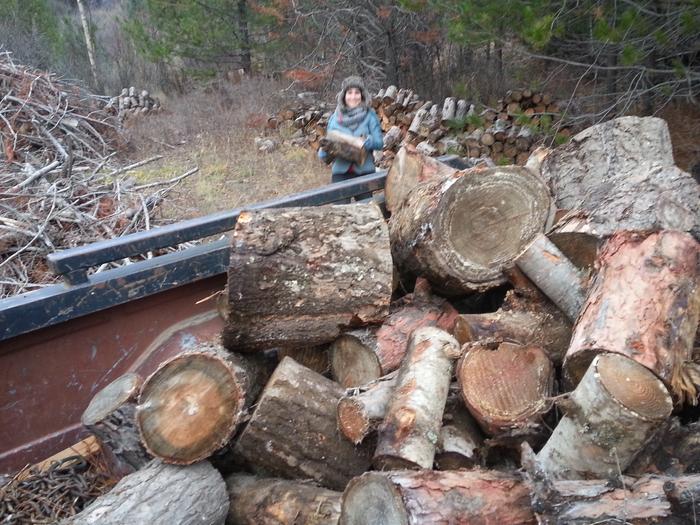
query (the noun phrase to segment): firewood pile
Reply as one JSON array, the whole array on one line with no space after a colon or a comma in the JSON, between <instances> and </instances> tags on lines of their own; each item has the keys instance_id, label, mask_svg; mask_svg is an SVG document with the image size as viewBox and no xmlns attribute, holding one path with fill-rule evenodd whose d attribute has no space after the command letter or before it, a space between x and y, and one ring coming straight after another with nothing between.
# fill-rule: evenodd
<instances>
[{"instance_id":1,"label":"firewood pile","mask_svg":"<svg viewBox=\"0 0 700 525\"><path fill-rule=\"evenodd\" d=\"M196 172L196 168L168 181L139 185L128 175L129 171L161 158L155 157L124 166L114 161L118 148L124 144L119 120L103 99L51 74L15 64L9 53L1 53L0 59L0 228L0 298L39 288L56 280L45 264L46 253L150 228L157 223L154 212L170 189L181 179ZM98 272L108 268L111 264L100 267Z\"/></svg>"},{"instance_id":2,"label":"firewood pile","mask_svg":"<svg viewBox=\"0 0 700 525\"><path fill-rule=\"evenodd\" d=\"M562 122L560 107L549 94L526 89L508 91L494 108L479 107L463 99L448 97L442 102L425 101L412 90L392 86L379 90L372 100L372 106L378 114L385 137L384 152L379 166L389 167L401 145L413 145L424 155L433 156L451 153L470 158L487 158L499 165L524 165L532 151L548 138L565 142L573 132ZM307 144L318 150L326 125L334 108L315 101L306 104L300 103L269 118L267 127L276 128L282 122L291 122L298 131L293 138L298 144Z\"/></svg>"},{"instance_id":3,"label":"firewood pile","mask_svg":"<svg viewBox=\"0 0 700 525\"><path fill-rule=\"evenodd\" d=\"M162 108L159 100L152 98L148 90L137 91L135 87L132 86L128 88L123 88L120 94L116 97L111 98L108 103L107 107L117 109L117 113L120 120L124 120L127 116L140 114L139 115L160 111Z\"/></svg>"},{"instance_id":4,"label":"firewood pile","mask_svg":"<svg viewBox=\"0 0 700 525\"><path fill-rule=\"evenodd\" d=\"M402 167L391 170L387 184L388 222L376 203L241 212L232 237L222 339L182 353L161 364L149 377L125 375L96 395L83 415L83 425L99 438L118 466L133 472L68 523L390 524L423 523L583 524L598 523L692 523L700 511L700 447L697 405L700 382L700 351L696 337L700 312L700 189L692 177L675 166L666 122L656 118L624 117L587 129L556 150L537 150L524 167L480 167L457 171L407 147Z\"/></svg>"}]
</instances>

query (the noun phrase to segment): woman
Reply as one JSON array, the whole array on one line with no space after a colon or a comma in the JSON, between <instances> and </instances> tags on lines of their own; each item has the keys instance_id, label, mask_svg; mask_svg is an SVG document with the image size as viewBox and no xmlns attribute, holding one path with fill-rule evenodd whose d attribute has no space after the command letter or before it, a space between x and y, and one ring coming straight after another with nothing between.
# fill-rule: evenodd
<instances>
[{"instance_id":1,"label":"woman","mask_svg":"<svg viewBox=\"0 0 700 525\"><path fill-rule=\"evenodd\" d=\"M341 89L337 96L337 106L327 125L327 131L335 130L342 133L358 136L365 137L364 147L368 153L363 164L359 165L340 158L332 159L323 149L319 149L319 157L327 163L333 162L332 167L332 182L338 182L375 172L375 166L372 152L383 148L383 138L379 120L374 110L369 106L370 100L369 95L361 78L357 76L351 76L342 81ZM371 193L356 196L358 200L371 197ZM348 198L345 202L351 202Z\"/></svg>"}]
</instances>

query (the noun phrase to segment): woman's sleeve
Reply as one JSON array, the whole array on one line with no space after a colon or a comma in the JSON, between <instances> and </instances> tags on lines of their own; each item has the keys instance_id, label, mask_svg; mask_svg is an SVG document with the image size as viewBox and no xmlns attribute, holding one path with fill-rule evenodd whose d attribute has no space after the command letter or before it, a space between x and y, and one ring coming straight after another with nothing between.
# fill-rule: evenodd
<instances>
[{"instance_id":1,"label":"woman's sleeve","mask_svg":"<svg viewBox=\"0 0 700 525\"><path fill-rule=\"evenodd\" d=\"M370 151L375 150L381 150L383 147L383 137L381 128L379 120L375 112L372 109L371 117L369 121L369 130L370 134L365 144L365 148Z\"/></svg>"}]
</instances>

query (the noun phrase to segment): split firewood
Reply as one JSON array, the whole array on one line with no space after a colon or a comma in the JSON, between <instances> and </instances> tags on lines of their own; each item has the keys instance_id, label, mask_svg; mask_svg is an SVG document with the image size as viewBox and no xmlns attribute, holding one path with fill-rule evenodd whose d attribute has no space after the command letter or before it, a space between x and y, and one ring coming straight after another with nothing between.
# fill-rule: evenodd
<instances>
[{"instance_id":1,"label":"split firewood","mask_svg":"<svg viewBox=\"0 0 700 525\"><path fill-rule=\"evenodd\" d=\"M599 269L593 281L580 317L573 331L571 343L564 365L567 376L574 386L583 375L594 356L601 352L614 352L626 355L650 369L664 381L679 402L697 397L697 387L686 377L685 364L691 361L693 345L700 316L700 287L697 280L700 257L700 245L690 234L676 231L662 231L648 235L636 232L621 232L612 236L602 249L597 265Z\"/></svg>"},{"instance_id":2,"label":"split firewood","mask_svg":"<svg viewBox=\"0 0 700 525\"><path fill-rule=\"evenodd\" d=\"M542 174L551 186L558 209L581 210L602 235L609 235L618 230L645 230L666 229L692 232L696 239L700 239L700 187L690 175L675 166L668 126L663 119L652 117L641 118L629 116L616 119L593 126L575 136L568 143L553 150L542 163Z\"/></svg>"},{"instance_id":3,"label":"split firewood","mask_svg":"<svg viewBox=\"0 0 700 525\"><path fill-rule=\"evenodd\" d=\"M549 477L557 479L613 478L623 474L634 458L668 418L673 408L671 397L663 383L646 368L631 359L619 354L607 353L596 356L585 374L569 398L558 402L565 413L547 442L537 456L537 462Z\"/></svg>"},{"instance_id":4,"label":"split firewood","mask_svg":"<svg viewBox=\"0 0 700 525\"><path fill-rule=\"evenodd\" d=\"M143 468L125 477L108 493L99 497L80 513L62 523L66 525L108 525L127 524L171 525L175 523L185 525L219 525L224 523L229 507L229 500L224 480L217 470L205 461L189 466L168 465L155 460Z\"/></svg>"},{"instance_id":5,"label":"split firewood","mask_svg":"<svg viewBox=\"0 0 700 525\"><path fill-rule=\"evenodd\" d=\"M293 479L309 478L328 488L341 490L350 479L368 469L371 461L371 450L365 445L355 446L340 433L337 426L336 407L344 392L338 384L300 365L290 358L285 358L279 365L268 382L246 427L236 440L234 451L245 458L255 472Z\"/></svg>"},{"instance_id":6,"label":"split firewood","mask_svg":"<svg viewBox=\"0 0 700 525\"><path fill-rule=\"evenodd\" d=\"M503 269L511 265L514 257L539 233L545 230L551 221L552 211L549 191L542 181L523 168L510 167L489 169L473 168L444 180L422 183L415 187L394 211L389 223L394 261L400 271L410 275L423 275L441 292L454 295L467 292L484 291L504 283Z\"/></svg>"},{"instance_id":7,"label":"split firewood","mask_svg":"<svg viewBox=\"0 0 700 525\"><path fill-rule=\"evenodd\" d=\"M81 421L84 427L98 438L104 450L114 462L115 471L126 473L137 470L146 464L151 459L141 443L135 421L136 400L143 381L142 377L134 373L127 373L108 385L94 396L82 416Z\"/></svg>"},{"instance_id":8,"label":"split firewood","mask_svg":"<svg viewBox=\"0 0 700 525\"><path fill-rule=\"evenodd\" d=\"M320 141L320 145L328 155L350 161L358 165L363 165L368 151L364 147L365 138L361 137L357 137L333 130L330 130Z\"/></svg>"},{"instance_id":9,"label":"split firewood","mask_svg":"<svg viewBox=\"0 0 700 525\"><path fill-rule=\"evenodd\" d=\"M337 407L337 419L338 427L345 437L356 445L362 442L372 431L376 430L384 418L388 404L395 388L398 372L394 371L363 386L348 389L344 396L340 398Z\"/></svg>"},{"instance_id":10,"label":"split firewood","mask_svg":"<svg viewBox=\"0 0 700 525\"><path fill-rule=\"evenodd\" d=\"M165 362L145 381L140 393L136 414L136 419L142 443L150 454L168 463L181 464L190 464L206 458L229 442L247 408L255 399L265 380L265 367L251 359L231 353L214 344L203 344L194 351L183 353Z\"/></svg>"},{"instance_id":11,"label":"split firewood","mask_svg":"<svg viewBox=\"0 0 700 525\"><path fill-rule=\"evenodd\" d=\"M436 440L439 433L453 369L453 361L459 354L459 343L445 331L433 327L419 328L413 333L405 359L401 366L394 391L383 422L379 429L377 446L374 457L374 465L384 470L400 468L432 468L434 460Z\"/></svg>"},{"instance_id":12,"label":"split firewood","mask_svg":"<svg viewBox=\"0 0 700 525\"><path fill-rule=\"evenodd\" d=\"M225 347L239 351L252 351L275 347L312 346L332 342L344 329L382 321L387 314L392 291L393 268L386 224L378 205L364 204L261 210L241 213L233 233L229 272L229 322L222 335Z\"/></svg>"},{"instance_id":13,"label":"split firewood","mask_svg":"<svg viewBox=\"0 0 700 525\"><path fill-rule=\"evenodd\" d=\"M402 138L402 130L397 126L392 126L387 132L384 136L384 149L388 150L392 149L401 142Z\"/></svg>"},{"instance_id":14,"label":"split firewood","mask_svg":"<svg viewBox=\"0 0 700 525\"><path fill-rule=\"evenodd\" d=\"M528 487L518 478L507 474L480 470L444 471L421 470L423 471L368 472L352 480L343 492L340 525L390 525L454 523L475 524L501 523L511 525L534 525L536 519L531 509Z\"/></svg>"},{"instance_id":15,"label":"split firewood","mask_svg":"<svg viewBox=\"0 0 700 525\"><path fill-rule=\"evenodd\" d=\"M435 461L435 467L439 470L456 470L464 468L472 468L480 464L481 458L481 449L483 445L483 437L476 422L466 408L462 400L458 383L451 383L443 417L443 421L436 448Z\"/></svg>"},{"instance_id":16,"label":"split firewood","mask_svg":"<svg viewBox=\"0 0 700 525\"><path fill-rule=\"evenodd\" d=\"M416 112L412 121L408 129L409 132L415 135L419 134L423 125L424 120L429 119L429 111L432 105L432 101L428 101L421 106Z\"/></svg>"},{"instance_id":17,"label":"split firewood","mask_svg":"<svg viewBox=\"0 0 700 525\"><path fill-rule=\"evenodd\" d=\"M550 410L552 403L550 399L553 391L554 369L551 362L544 351L539 347L531 345L519 345L511 343L491 343L483 342L469 344L463 349L464 353L456 368L456 374L464 403L486 434L490 436L506 435L513 433L519 436L532 436L535 440L543 431L542 418Z\"/></svg>"},{"instance_id":18,"label":"split firewood","mask_svg":"<svg viewBox=\"0 0 700 525\"><path fill-rule=\"evenodd\" d=\"M230 501L230 505L226 521L226 525L337 525L340 517L341 499L342 493L329 490L309 483L272 478L260 478L247 474L238 473L225 478Z\"/></svg>"},{"instance_id":19,"label":"split firewood","mask_svg":"<svg viewBox=\"0 0 700 525\"><path fill-rule=\"evenodd\" d=\"M544 293L556 305L564 312L571 321L575 321L585 301L585 293L584 276L543 233L538 233L533 239L514 260L517 265Z\"/></svg>"}]
</instances>

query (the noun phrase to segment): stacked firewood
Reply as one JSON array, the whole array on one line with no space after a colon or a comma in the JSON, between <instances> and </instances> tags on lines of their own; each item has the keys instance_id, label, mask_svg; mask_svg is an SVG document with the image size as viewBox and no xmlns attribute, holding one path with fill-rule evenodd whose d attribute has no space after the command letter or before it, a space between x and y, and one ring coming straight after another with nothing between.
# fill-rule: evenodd
<instances>
[{"instance_id":1,"label":"stacked firewood","mask_svg":"<svg viewBox=\"0 0 700 525\"><path fill-rule=\"evenodd\" d=\"M692 422L700 384L700 354L694 344L700 313L700 189L691 176L674 166L667 126L661 119L626 117L590 128L557 150L538 150L524 167L481 167L458 171L407 147L387 180L388 224L376 203L242 212L232 236L223 339L173 357L144 380L131 373L96 395L82 419L125 470L137 469L71 521L83 524L109 522L266 524L545 523L691 523L700 510L698 422Z\"/></svg>"},{"instance_id":2,"label":"stacked firewood","mask_svg":"<svg viewBox=\"0 0 700 525\"><path fill-rule=\"evenodd\" d=\"M468 158L487 158L500 165L524 165L532 151L544 142L545 138L563 140L571 136L571 129L562 124L560 109L550 95L528 89L508 91L495 108L477 106L463 99L449 97L441 102L425 101L412 90L397 87L392 85L379 91L372 99L372 106L378 114L385 136L383 157L379 165L389 167L400 146L408 144L416 146L419 151L430 156L452 153ZM317 150L333 109L314 102L312 106L300 105L293 109L288 109L269 119L270 127L276 127L281 122L293 122L294 127L301 130L297 138Z\"/></svg>"},{"instance_id":3,"label":"stacked firewood","mask_svg":"<svg viewBox=\"0 0 700 525\"><path fill-rule=\"evenodd\" d=\"M107 107L111 107L116 108L120 119L123 120L129 115L142 114L161 111L161 106L160 101L151 97L149 91L145 90L138 92L134 86L127 88L123 88L119 95L110 99Z\"/></svg>"}]
</instances>

